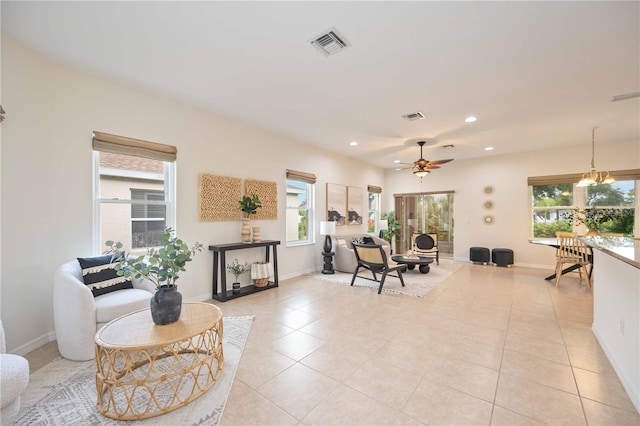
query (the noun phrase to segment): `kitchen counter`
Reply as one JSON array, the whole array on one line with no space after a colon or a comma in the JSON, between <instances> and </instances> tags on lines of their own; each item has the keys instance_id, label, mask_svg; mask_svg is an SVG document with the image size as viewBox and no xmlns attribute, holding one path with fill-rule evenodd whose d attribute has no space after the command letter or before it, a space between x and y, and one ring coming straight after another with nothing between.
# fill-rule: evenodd
<instances>
[{"instance_id":1,"label":"kitchen counter","mask_svg":"<svg viewBox=\"0 0 640 426\"><path fill-rule=\"evenodd\" d=\"M590 236L580 238L583 240L590 246L614 257L636 268L640 269L640 240L626 237L612 237Z\"/></svg>"}]
</instances>

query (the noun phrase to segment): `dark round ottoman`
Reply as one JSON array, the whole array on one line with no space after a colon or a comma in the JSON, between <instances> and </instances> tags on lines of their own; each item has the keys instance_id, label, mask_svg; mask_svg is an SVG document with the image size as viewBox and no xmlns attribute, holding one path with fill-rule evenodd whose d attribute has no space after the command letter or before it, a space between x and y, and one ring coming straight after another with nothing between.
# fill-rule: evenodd
<instances>
[{"instance_id":1,"label":"dark round ottoman","mask_svg":"<svg viewBox=\"0 0 640 426\"><path fill-rule=\"evenodd\" d=\"M511 267L514 262L514 254L513 250L506 248L494 248L492 251L492 262L498 266L504 266Z\"/></svg>"},{"instance_id":2,"label":"dark round ottoman","mask_svg":"<svg viewBox=\"0 0 640 426\"><path fill-rule=\"evenodd\" d=\"M490 261L490 252L488 248L484 247L470 247L470 261L473 262L481 263L486 266Z\"/></svg>"}]
</instances>

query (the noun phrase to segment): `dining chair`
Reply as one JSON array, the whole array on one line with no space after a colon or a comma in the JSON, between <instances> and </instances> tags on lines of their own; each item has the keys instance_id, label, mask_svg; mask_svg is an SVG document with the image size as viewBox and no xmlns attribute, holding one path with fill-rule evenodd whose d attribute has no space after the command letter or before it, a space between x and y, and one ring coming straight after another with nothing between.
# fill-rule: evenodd
<instances>
[{"instance_id":1,"label":"dining chair","mask_svg":"<svg viewBox=\"0 0 640 426\"><path fill-rule=\"evenodd\" d=\"M379 283L378 293L380 295L387 275L399 278L403 288L405 285L402 273L407 270L407 265L401 264L389 263L385 252L382 245L377 245L352 243L357 261L357 265L354 272L350 285L353 286L356 278L361 268L370 271L373 275L373 280ZM379 281L376 275L378 273L382 274ZM371 279L367 277L362 276L362 278ZM390 274L395 271L396 275Z\"/></svg>"},{"instance_id":2,"label":"dining chair","mask_svg":"<svg viewBox=\"0 0 640 426\"><path fill-rule=\"evenodd\" d=\"M566 264L579 265L578 271L580 276L580 281L582 281L582 271L584 270L588 287L591 288L591 280L589 272L586 267L591 264L589 257L590 253L590 249L586 243L577 238L575 233L557 232L558 243L559 243L556 255L556 266L555 270L556 276L556 287L558 286L562 276L563 266Z\"/></svg>"},{"instance_id":3,"label":"dining chair","mask_svg":"<svg viewBox=\"0 0 640 426\"><path fill-rule=\"evenodd\" d=\"M624 233L599 233L599 236L608 237L623 237L624 235Z\"/></svg>"}]
</instances>

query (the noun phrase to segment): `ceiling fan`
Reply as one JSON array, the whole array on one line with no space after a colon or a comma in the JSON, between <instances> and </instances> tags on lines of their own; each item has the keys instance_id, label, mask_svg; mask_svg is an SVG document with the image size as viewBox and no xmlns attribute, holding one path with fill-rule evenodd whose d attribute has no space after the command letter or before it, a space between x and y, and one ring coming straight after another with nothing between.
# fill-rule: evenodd
<instances>
[{"instance_id":1,"label":"ceiling fan","mask_svg":"<svg viewBox=\"0 0 640 426\"><path fill-rule=\"evenodd\" d=\"M399 163L401 164L405 164L413 167L413 174L421 178L425 176L430 173L431 169L438 169L440 165L445 164L454 160L451 159L432 161L425 160L423 157L423 147L427 141L418 141L417 143L420 147L420 159L416 161L412 165L408 163Z\"/></svg>"}]
</instances>

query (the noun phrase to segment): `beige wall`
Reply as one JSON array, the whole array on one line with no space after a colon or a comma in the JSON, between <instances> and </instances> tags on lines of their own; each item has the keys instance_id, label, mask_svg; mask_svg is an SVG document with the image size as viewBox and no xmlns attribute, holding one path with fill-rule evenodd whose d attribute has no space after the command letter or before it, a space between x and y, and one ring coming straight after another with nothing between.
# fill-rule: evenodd
<instances>
[{"instance_id":1,"label":"beige wall","mask_svg":"<svg viewBox=\"0 0 640 426\"><path fill-rule=\"evenodd\" d=\"M203 300L211 296L211 254L206 249L207 245L239 241L241 222L198 222L198 175L206 173L274 181L278 183L279 220L260 221L262 238L282 240L278 253L281 279L322 268L321 245L318 223L324 219L327 181L363 188L366 197L367 185L382 186L383 212L393 210L393 193L455 190L455 258L467 259L469 246L513 247L517 263L528 265L552 265L553 250L528 244L530 221L527 176L583 172L591 160L588 140L578 147L506 156L491 156L484 160L454 161L424 178L422 183L409 172L385 171L287 138L226 119L206 111L128 87L54 63L2 35L2 104L8 117L2 124L1 181L1 251L0 315L4 323L9 351L25 352L53 339L52 282L55 269L66 261L93 254L93 204L91 132L96 130L174 145L178 148L177 181L177 234L189 243L199 241L205 245L205 252L198 254L180 281L185 300ZM315 246L285 247L285 172L288 168L317 174ZM640 168L640 143L636 141L607 146L605 135L606 123L597 123L602 130L598 145L596 165L604 169ZM482 225L482 186L495 185L495 225ZM262 251L235 251L241 261L257 260ZM364 232L367 225L338 227L338 234ZM261 163L255 170L246 168L247 158Z\"/></svg>"},{"instance_id":2,"label":"beige wall","mask_svg":"<svg viewBox=\"0 0 640 426\"><path fill-rule=\"evenodd\" d=\"M385 197L383 211L394 210L392 194L401 193L455 190L454 209L454 258L468 261L470 247L477 246L492 248L504 247L513 249L516 263L522 265L550 267L555 264L555 253L551 249L530 244L532 226L531 222L530 199L527 177L573 173L583 173L589 167L591 158L591 147L588 140L576 146L520 154L489 156L481 160L456 160L431 173L421 181L412 175L410 170L401 171L389 170L385 173ZM640 141L612 144L602 137L598 144L596 156L596 167L606 170L640 169ZM493 225L484 225L481 218L488 213L496 217ZM487 185L492 185L496 188L493 196L483 195L482 188ZM483 202L489 199L495 201L495 207L490 211L483 209ZM606 127L601 122L601 134L606 134Z\"/></svg>"},{"instance_id":3,"label":"beige wall","mask_svg":"<svg viewBox=\"0 0 640 426\"><path fill-rule=\"evenodd\" d=\"M283 241L278 251L280 278L291 277L321 268L322 262L318 222L324 218L316 216L315 245L286 248L285 240L285 173L288 168L317 174L316 199L318 212L324 211L325 184L328 180L362 188L372 185L383 186L383 170L287 138L226 119L206 111L128 87L54 63L2 34L2 104L8 116L2 124L1 190L2 256L0 315L4 323L9 350L21 352L35 348L53 337L52 282L55 269L61 264L77 257L92 255L93 203L91 134L95 130L174 145L178 148L177 177L177 234L188 243L201 242L206 246L181 277L180 289L186 300L203 300L211 297L212 254L207 250L207 245L240 241L241 222L198 222L198 177L203 173L276 181L278 186L279 220L258 220L263 239L277 239ZM256 260L264 253L260 250L246 250L232 253L243 261ZM247 167L247 160L260 166L253 169Z\"/></svg>"}]
</instances>

